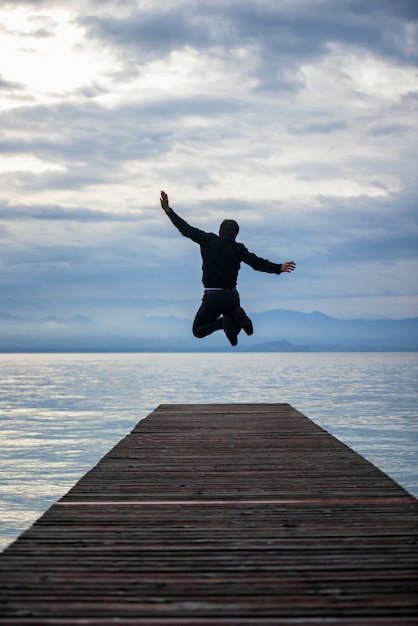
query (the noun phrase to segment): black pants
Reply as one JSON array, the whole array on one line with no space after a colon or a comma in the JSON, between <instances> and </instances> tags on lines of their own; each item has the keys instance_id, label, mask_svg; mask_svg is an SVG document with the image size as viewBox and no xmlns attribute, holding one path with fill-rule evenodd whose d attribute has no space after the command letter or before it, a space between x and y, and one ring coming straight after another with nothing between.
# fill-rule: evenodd
<instances>
[{"instance_id":1,"label":"black pants","mask_svg":"<svg viewBox=\"0 0 418 626\"><path fill-rule=\"evenodd\" d=\"M239 292L235 289L224 289L217 291L208 291L204 293L201 305L195 317L193 324L193 333L195 337L202 338L218 330L222 329L222 314L232 318L235 310L240 304ZM239 327L237 324L237 332L239 332Z\"/></svg>"}]
</instances>

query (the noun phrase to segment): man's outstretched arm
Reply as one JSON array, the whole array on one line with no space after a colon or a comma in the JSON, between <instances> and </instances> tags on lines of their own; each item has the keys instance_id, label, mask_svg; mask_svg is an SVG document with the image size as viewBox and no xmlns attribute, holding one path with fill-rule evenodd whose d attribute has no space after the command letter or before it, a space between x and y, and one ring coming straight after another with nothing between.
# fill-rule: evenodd
<instances>
[{"instance_id":1,"label":"man's outstretched arm","mask_svg":"<svg viewBox=\"0 0 418 626\"><path fill-rule=\"evenodd\" d=\"M178 215L175 212L170 206L168 196L164 191L161 191L160 202L163 209L171 221L174 225L180 232L184 236L191 239L197 243L201 243L207 236L207 233L196 228L190 225L183 219Z\"/></svg>"},{"instance_id":2,"label":"man's outstretched arm","mask_svg":"<svg viewBox=\"0 0 418 626\"><path fill-rule=\"evenodd\" d=\"M242 261L247 264L255 270L265 272L267 273L280 274L284 272L288 273L293 271L295 269L296 265L294 261L290 261L282 263L275 263L263 258L262 258L251 252L249 252L245 246L242 246L243 253L242 254Z\"/></svg>"}]
</instances>

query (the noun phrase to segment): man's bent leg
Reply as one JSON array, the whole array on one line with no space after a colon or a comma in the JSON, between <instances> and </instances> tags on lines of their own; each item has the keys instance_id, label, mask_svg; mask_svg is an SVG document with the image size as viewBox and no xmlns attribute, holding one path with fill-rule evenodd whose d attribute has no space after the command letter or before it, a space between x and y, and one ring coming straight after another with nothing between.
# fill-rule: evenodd
<instances>
[{"instance_id":1,"label":"man's bent leg","mask_svg":"<svg viewBox=\"0 0 418 626\"><path fill-rule=\"evenodd\" d=\"M232 346L236 346L238 342L238 336L240 329L238 325L231 317L224 315L222 318L222 326L226 336L230 342Z\"/></svg>"},{"instance_id":2,"label":"man's bent leg","mask_svg":"<svg viewBox=\"0 0 418 626\"><path fill-rule=\"evenodd\" d=\"M224 295L222 308L223 318L223 329L232 346L236 346L238 342L238 335L241 329L240 325L236 319L234 314L240 303L239 294L236 289L224 290Z\"/></svg>"},{"instance_id":3,"label":"man's bent leg","mask_svg":"<svg viewBox=\"0 0 418 626\"><path fill-rule=\"evenodd\" d=\"M214 332L223 328L222 321L220 317L221 312L222 298L218 292L211 292L204 294L201 306L196 314L193 324L193 334L195 337L202 338L213 333Z\"/></svg>"},{"instance_id":4,"label":"man's bent leg","mask_svg":"<svg viewBox=\"0 0 418 626\"><path fill-rule=\"evenodd\" d=\"M234 319L245 332L248 336L253 334L253 325L251 320L241 306L240 306L235 309L234 314Z\"/></svg>"}]
</instances>

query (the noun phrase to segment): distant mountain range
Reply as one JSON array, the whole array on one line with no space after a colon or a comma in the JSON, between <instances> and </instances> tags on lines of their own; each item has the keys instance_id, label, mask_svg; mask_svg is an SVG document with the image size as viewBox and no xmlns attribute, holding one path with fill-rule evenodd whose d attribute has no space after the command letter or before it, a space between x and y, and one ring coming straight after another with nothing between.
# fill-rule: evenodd
<instances>
[{"instance_id":1,"label":"distant mountain range","mask_svg":"<svg viewBox=\"0 0 418 626\"><path fill-rule=\"evenodd\" d=\"M315 349L362 349L385 350L390 349L418 350L418 318L396 320L392 319L381 319L371 320L359 319L343 320L334 318L318 312L314 312L309 314L285 310L273 310L253 315L255 327L260 327L260 335L269 339L273 336L283 339L297 346L308 345Z\"/></svg>"},{"instance_id":2,"label":"distant mountain range","mask_svg":"<svg viewBox=\"0 0 418 626\"><path fill-rule=\"evenodd\" d=\"M365 320L366 319L343 320L334 318L319 312L305 313L281 309L252 314L255 332L250 338L241 332L238 346L232 349L221 331L200 341L191 335L191 320L175 317L150 317L136 328L131 328L128 334L123 332L111 334L86 316L78 315L70 318L48 317L32 319L15 316L0 312L0 352L125 352L227 351L264 352L337 351L418 351L418 318Z\"/></svg>"}]
</instances>

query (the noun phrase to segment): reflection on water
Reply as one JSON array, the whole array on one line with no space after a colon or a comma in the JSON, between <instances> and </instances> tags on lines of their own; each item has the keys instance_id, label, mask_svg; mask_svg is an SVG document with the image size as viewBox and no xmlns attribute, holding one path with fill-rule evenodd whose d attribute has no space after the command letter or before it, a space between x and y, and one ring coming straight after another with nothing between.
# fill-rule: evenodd
<instances>
[{"instance_id":1,"label":"reflection on water","mask_svg":"<svg viewBox=\"0 0 418 626\"><path fill-rule=\"evenodd\" d=\"M164 354L0 355L2 382L0 393L0 548L5 546L34 521L143 418L161 403L252 403L287 402L370 460L418 497L418 416L417 407L418 385L418 353L317 353L223 354Z\"/></svg>"}]
</instances>

